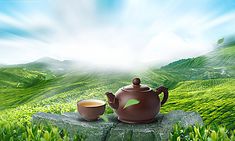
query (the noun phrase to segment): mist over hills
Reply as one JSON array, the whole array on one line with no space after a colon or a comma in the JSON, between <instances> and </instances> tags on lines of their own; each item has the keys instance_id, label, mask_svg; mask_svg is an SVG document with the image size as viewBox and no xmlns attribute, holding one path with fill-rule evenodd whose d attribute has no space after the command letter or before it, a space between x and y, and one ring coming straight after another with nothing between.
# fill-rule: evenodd
<instances>
[{"instance_id":1,"label":"mist over hills","mask_svg":"<svg viewBox=\"0 0 235 141\"><path fill-rule=\"evenodd\" d=\"M215 124L224 125L230 129L235 129L235 116L226 116L235 113L234 104L235 96L234 92L235 76L235 46L228 47L220 47L209 53L198 57L179 60L171 63L161 68L149 68L145 71L129 72L124 72L100 70L94 68L87 70L82 69L83 67L78 64L79 67L74 68L74 62L69 60L61 61L50 58L43 58L33 62L25 64L6 66L0 68L0 101L0 115L2 115L2 119L8 119L9 116L11 120L17 119L20 117L30 119L33 113L38 112L56 112L75 111L77 100L91 98L105 100L104 93L108 91L114 92L123 86L131 84L131 80L135 77L140 77L143 85L145 84L154 89L161 85L169 88L170 95L168 100L161 110L162 113L174 110L196 111L199 112L206 124ZM106 107L106 113L112 112L111 107Z\"/></svg>"},{"instance_id":2,"label":"mist over hills","mask_svg":"<svg viewBox=\"0 0 235 141\"><path fill-rule=\"evenodd\" d=\"M235 75L233 71L235 64L235 48L234 50L235 42L235 35L231 35L224 38L220 38L217 42L215 50L201 56L190 58L178 60L160 67L160 70L174 71L175 69L179 70L183 70L187 69L191 72L194 69L207 69L212 70L217 72L220 71L224 74L230 72L228 75ZM118 68L112 68L112 66L101 67L88 63L75 60L59 60L49 57L45 57L28 63L11 65L0 64L0 68L4 68L13 67L22 68L31 70L44 72L51 71L52 73L61 74L72 72L77 73L75 72L108 73L112 72L121 73L133 73L147 71L152 69L154 70L158 70L159 66L157 65L144 66L138 69L127 70L124 68L116 69Z\"/></svg>"},{"instance_id":3,"label":"mist over hills","mask_svg":"<svg viewBox=\"0 0 235 141\"><path fill-rule=\"evenodd\" d=\"M32 70L37 70L44 71L46 70L58 73L63 72L67 72L65 71L76 69L74 68L78 67L78 64L80 62L76 62L71 60L64 60L62 61L58 60L48 57L43 57L45 58L41 58L35 61L25 64L14 65L12 66L18 67L22 67Z\"/></svg>"},{"instance_id":4,"label":"mist over hills","mask_svg":"<svg viewBox=\"0 0 235 141\"><path fill-rule=\"evenodd\" d=\"M100 70L95 68L83 69L88 67L75 61L67 60L62 61L47 57L25 64L14 65L6 66L0 68L0 87L5 88L12 88L17 91L21 88L28 88L32 89L38 87L38 86L42 87L39 94L36 95L42 95L40 94L51 96L56 95L62 91L67 91L71 90L71 87L76 90L76 83L80 83L80 81L90 81L90 80L102 83L107 82L111 82L115 83L119 81L125 84L129 84L130 80L134 77L140 77L144 83L148 84L152 87L163 85L170 89L174 89L179 82L191 80L205 80L209 79L230 78L235 78L235 46L230 46L228 47L220 47L209 53L198 57L179 60L162 67L160 69L150 68L144 71L128 72L111 71L107 70ZM49 91L43 91L43 90L52 87L54 88ZM35 92L27 95L34 95ZM8 94L8 91L5 90L5 93Z\"/></svg>"},{"instance_id":5,"label":"mist over hills","mask_svg":"<svg viewBox=\"0 0 235 141\"><path fill-rule=\"evenodd\" d=\"M234 44L229 46L220 46L213 51L201 56L193 58L183 59L176 61L164 66L159 69L154 67L146 69L143 71L126 71L110 71L110 69L99 69L95 67L90 67L84 63L71 60L64 60L62 61L47 57L39 59L30 63L13 65L8 65L0 66L1 85L5 87L10 86L18 87L23 86L32 86L32 84L41 83L41 81L46 81L52 79L63 77L75 77L83 75L94 76L100 77L100 79L109 77L113 79L112 75L124 76L130 78L136 76L141 77L149 81L155 81L157 80L156 84L161 85L165 85L170 88L174 88L177 83L181 81L192 80L200 80L222 78L230 78L235 77L235 48ZM146 83L148 81L142 80ZM154 74L154 76L151 75Z\"/></svg>"}]
</instances>

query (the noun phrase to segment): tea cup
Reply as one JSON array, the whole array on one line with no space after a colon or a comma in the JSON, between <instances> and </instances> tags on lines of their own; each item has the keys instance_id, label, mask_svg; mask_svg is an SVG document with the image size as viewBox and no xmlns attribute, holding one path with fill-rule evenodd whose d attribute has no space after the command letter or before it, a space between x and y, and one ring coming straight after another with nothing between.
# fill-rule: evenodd
<instances>
[{"instance_id":1,"label":"tea cup","mask_svg":"<svg viewBox=\"0 0 235 141\"><path fill-rule=\"evenodd\" d=\"M83 118L88 121L93 121L98 120L100 116L104 114L106 104L105 102L101 100L92 99L89 99L85 100L81 100L77 102L77 109L79 113L82 117Z\"/></svg>"}]
</instances>

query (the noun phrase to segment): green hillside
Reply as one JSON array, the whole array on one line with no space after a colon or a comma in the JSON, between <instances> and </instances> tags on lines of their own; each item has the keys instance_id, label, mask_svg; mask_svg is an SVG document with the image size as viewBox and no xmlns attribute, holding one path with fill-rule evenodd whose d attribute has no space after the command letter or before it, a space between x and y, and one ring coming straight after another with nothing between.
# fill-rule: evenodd
<instances>
[{"instance_id":1,"label":"green hillside","mask_svg":"<svg viewBox=\"0 0 235 141\"><path fill-rule=\"evenodd\" d=\"M235 63L235 46L219 48L212 52L203 56L187 59L179 60L159 69L150 69L143 72L122 73L118 72L96 71L89 71L69 69L65 71L58 71L58 68L73 66L70 61L58 61L49 59L45 59L30 63L8 67L0 68L0 127L0 139L9 139L12 131L17 132L13 135L13 140L24 134L28 137L28 130L34 129L30 123L31 116L37 112L42 112L61 113L71 111L76 111L76 102L81 99L96 98L106 100L104 93L108 91L116 92L121 87L130 84L133 77L140 77L142 82L153 88L163 85L169 88L170 94L168 102L162 107L161 112L167 112L174 110L196 111L200 113L206 125L223 125L230 129L235 129L235 103ZM112 109L107 106L106 113L111 113Z\"/></svg>"},{"instance_id":2,"label":"green hillside","mask_svg":"<svg viewBox=\"0 0 235 141\"><path fill-rule=\"evenodd\" d=\"M162 69L186 69L199 68L206 67L207 61L207 57L205 56L201 56L199 57L193 58L183 59L173 62L167 65L162 67Z\"/></svg>"},{"instance_id":3,"label":"green hillside","mask_svg":"<svg viewBox=\"0 0 235 141\"><path fill-rule=\"evenodd\" d=\"M169 99L167 104L162 107L162 112L168 112L172 110L176 110L195 111L199 112L202 117L204 122L208 125L213 124L224 125L231 129L235 129L235 93L235 79L213 79L209 80L186 81L178 83L175 89L171 91Z\"/></svg>"},{"instance_id":4,"label":"green hillside","mask_svg":"<svg viewBox=\"0 0 235 141\"><path fill-rule=\"evenodd\" d=\"M177 61L171 63L161 68L164 69L188 69L197 68L201 68L214 67L212 68L218 67L222 67L235 66L235 45L230 46L221 48L218 48L211 52L205 55L194 58L184 59Z\"/></svg>"},{"instance_id":5,"label":"green hillside","mask_svg":"<svg viewBox=\"0 0 235 141\"><path fill-rule=\"evenodd\" d=\"M172 110L176 110L195 111L199 112L203 118L205 123L209 124L213 123L225 125L230 128L235 129L235 125L231 123L235 123L235 115L233 115L235 112L235 102L234 104L235 96L234 92L235 90L235 79L213 79L211 80L205 80L187 81L178 83L175 89L171 90L168 102L162 108L161 112L168 112ZM98 82L91 84L82 82L82 87L78 87L65 91L59 93L50 97L46 97L45 95L41 95L42 97L34 100L25 105L20 106L16 109L6 109L1 112L2 117L13 117L12 120L14 120L17 115L17 119L22 116L23 118L27 117L29 119L34 112L44 111L56 113L60 113L66 111L76 111L76 102L80 99L92 98L96 98L105 100L104 92L111 90L114 92L120 87L126 84L122 83L117 83L113 85L108 84L108 82L99 87L99 83ZM30 111L29 115L22 114L21 111L27 113ZM107 108L107 112L111 112L111 108ZM16 115L12 114L15 113Z\"/></svg>"},{"instance_id":6,"label":"green hillside","mask_svg":"<svg viewBox=\"0 0 235 141\"><path fill-rule=\"evenodd\" d=\"M162 67L161 70L164 70L170 73L175 74L178 76L182 76L183 80L181 81L190 80L205 80L210 79L227 78L231 78L235 77L235 45L227 47L222 47L218 48L211 52L205 55L194 58L184 59L177 61L171 63L167 65Z\"/></svg>"},{"instance_id":7,"label":"green hillside","mask_svg":"<svg viewBox=\"0 0 235 141\"><path fill-rule=\"evenodd\" d=\"M19 105L27 102L36 97L41 93L41 89L43 89L46 83L55 77L55 75L37 71L28 70L24 68L20 68L10 67L8 68L0 68L0 79L1 77L0 84L0 100L3 101L0 105L0 110L3 109L10 107L15 107Z\"/></svg>"},{"instance_id":8,"label":"green hillside","mask_svg":"<svg viewBox=\"0 0 235 141\"><path fill-rule=\"evenodd\" d=\"M206 125L222 125L226 126L230 130L235 128L235 114L235 106L234 102L235 98L234 92L235 88L235 79L214 79L210 80L201 80L189 81L181 82L177 84L175 89L171 90L168 102L162 107L161 112L163 113L179 109L187 111L195 111L199 112L203 119ZM55 113L72 112L76 111L76 102L81 99L96 98L105 100L104 92L111 90L115 91L121 86L126 84L121 82L112 85L107 81L100 87L99 82L91 84L89 83L85 84L81 87L65 91L47 98L43 96L43 98L36 98L35 100L23 105L19 106L16 108L7 109L0 111L0 126L9 130L3 131L4 135L7 131L9 135L14 129L16 132L14 138L16 139L24 133L29 132L25 128L26 125L31 128L30 120L32 115L37 112L46 112ZM106 109L106 113L112 112L112 108L108 107ZM94 80L88 79L92 82Z\"/></svg>"},{"instance_id":9,"label":"green hillside","mask_svg":"<svg viewBox=\"0 0 235 141\"><path fill-rule=\"evenodd\" d=\"M134 78L129 74L109 73L103 73L99 72L95 73L77 72L71 72L63 74L59 74L50 72L45 73L45 72L34 71L20 68L2 68L4 71L0 72L0 75L5 76L5 72L9 70L9 74L15 72L15 75L7 74L10 76L1 78L1 85L0 90L1 94L0 96L0 100L5 102L0 103L0 110L12 107L16 107L27 102L35 102L50 98L54 96L58 96L67 97L67 94L71 95L67 98L73 99L71 98L75 99L79 96L82 95L80 91L79 93L76 91L86 90L88 91L90 87L91 89L90 95L93 95L94 93L93 89L97 87L101 88L105 86L107 91L111 90L110 86L116 86L116 91L120 86L129 84L131 79ZM96 91L97 95L103 95L103 92ZM7 86L5 82L9 82Z\"/></svg>"},{"instance_id":10,"label":"green hillside","mask_svg":"<svg viewBox=\"0 0 235 141\"><path fill-rule=\"evenodd\" d=\"M16 88L29 87L41 82L42 81L46 79L47 79L47 75L41 72L35 71L28 71L27 69L21 68L0 68L0 76L1 78L0 83L0 87L7 87Z\"/></svg>"}]
</instances>

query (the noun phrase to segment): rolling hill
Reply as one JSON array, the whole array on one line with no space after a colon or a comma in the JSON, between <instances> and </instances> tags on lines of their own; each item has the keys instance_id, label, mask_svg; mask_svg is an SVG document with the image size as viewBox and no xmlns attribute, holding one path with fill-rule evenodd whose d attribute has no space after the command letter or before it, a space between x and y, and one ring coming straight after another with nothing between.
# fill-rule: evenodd
<instances>
[{"instance_id":1,"label":"rolling hill","mask_svg":"<svg viewBox=\"0 0 235 141\"><path fill-rule=\"evenodd\" d=\"M118 72L95 71L78 70L68 66L75 66L71 61L60 61L49 58L45 58L31 63L4 67L0 68L0 101L0 127L1 125L0 136L4 133L5 129L12 130L17 130L17 134L13 137L15 139L25 131L24 125L31 126L30 121L32 114L39 112L61 113L71 111L76 111L76 102L81 99L94 98L105 100L104 92L109 91L115 92L121 87L130 84L133 77L140 77L143 83L155 88L161 85L167 86L170 90L170 94L168 102L162 107L161 112L167 112L174 110L182 109L186 111L196 111L200 113L206 125L223 125L231 129L235 129L235 103L234 105L235 97L235 46L217 48L216 50L205 55L194 58L184 59L171 63L159 69L150 69L143 72L122 73ZM107 106L106 113L111 113L112 109ZM19 134L17 129L20 129ZM66 68L61 71L63 67Z\"/></svg>"},{"instance_id":2,"label":"rolling hill","mask_svg":"<svg viewBox=\"0 0 235 141\"><path fill-rule=\"evenodd\" d=\"M178 75L183 74L186 78L183 80L194 80L201 79L205 80L206 79L227 78L235 77L235 46L233 45L231 46L218 48L211 52L205 55L194 58L184 59L177 61L171 63L167 65L162 67L161 70L164 70L168 72L174 73L178 73Z\"/></svg>"},{"instance_id":3,"label":"rolling hill","mask_svg":"<svg viewBox=\"0 0 235 141\"><path fill-rule=\"evenodd\" d=\"M112 84L118 87L108 87L108 90L116 90L121 86L129 84L132 78L136 76L141 78L143 82L154 88L158 86L163 85L173 90L179 82L193 80L221 79L222 78L233 78L235 73L235 56L235 46L230 46L228 47L219 48L208 54L194 58L184 59L171 63L159 69L150 69L144 72L140 72L126 73L93 71L93 72L80 71L71 69L74 66L73 61L60 61L50 58L43 58L31 63L12 66L8 67L0 68L0 88L1 92L0 98L4 103L0 104L0 110L9 107L14 107L29 101L39 100L62 94L60 93L68 93L81 87L86 88L85 86L94 87L103 87ZM66 68L69 70L58 72L58 68ZM80 97L77 94L73 97ZM101 96L101 93L97 94Z\"/></svg>"},{"instance_id":4,"label":"rolling hill","mask_svg":"<svg viewBox=\"0 0 235 141\"><path fill-rule=\"evenodd\" d=\"M162 67L162 69L184 69L199 68L214 67L212 68L220 67L224 67L235 66L235 55L234 57L235 51L235 45L230 45L232 46L220 47L216 48L215 50L205 55L194 58L184 59L173 62L167 65Z\"/></svg>"},{"instance_id":5,"label":"rolling hill","mask_svg":"<svg viewBox=\"0 0 235 141\"><path fill-rule=\"evenodd\" d=\"M6 68L0 68L0 79L1 77L0 84L0 92L1 92L0 96L0 100L5 102L1 102L0 106L0 110L3 109L10 107L15 107L26 102L40 94L40 91L42 87L43 89L45 83L56 76L52 75L54 74L48 74L43 72L28 70L25 68L13 67L10 67Z\"/></svg>"},{"instance_id":6,"label":"rolling hill","mask_svg":"<svg viewBox=\"0 0 235 141\"><path fill-rule=\"evenodd\" d=\"M9 87L16 88L29 87L41 82L42 81L47 79L47 75L41 72L35 71L29 71L24 68L0 68L0 76L1 78L0 83L0 87Z\"/></svg>"},{"instance_id":7,"label":"rolling hill","mask_svg":"<svg viewBox=\"0 0 235 141\"><path fill-rule=\"evenodd\" d=\"M175 89L171 91L171 96L168 101L167 105L161 108L163 112L168 112L172 110L176 110L195 111L199 112L202 117L204 121L207 125L215 124L219 125L223 125L231 129L235 129L235 102L234 104L235 96L235 78L229 79L218 79L202 80L186 81L178 83Z\"/></svg>"}]
</instances>

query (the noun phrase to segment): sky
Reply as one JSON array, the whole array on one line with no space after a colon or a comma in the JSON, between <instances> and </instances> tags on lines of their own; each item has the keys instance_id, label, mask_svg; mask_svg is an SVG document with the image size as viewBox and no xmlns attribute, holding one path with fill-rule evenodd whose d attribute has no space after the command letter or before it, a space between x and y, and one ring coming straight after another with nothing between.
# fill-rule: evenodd
<instances>
[{"instance_id":1,"label":"sky","mask_svg":"<svg viewBox=\"0 0 235 141\"><path fill-rule=\"evenodd\" d=\"M133 69L155 64L160 66L179 59L193 57L201 55L213 50L218 39L235 33L235 0L199 0L195 1L183 0L94 0L56 0L52 1L48 0L0 0L0 64L12 64L25 63L33 61L43 57L49 57L60 60L76 60L91 65L95 65L101 67L124 68Z\"/></svg>"}]
</instances>

